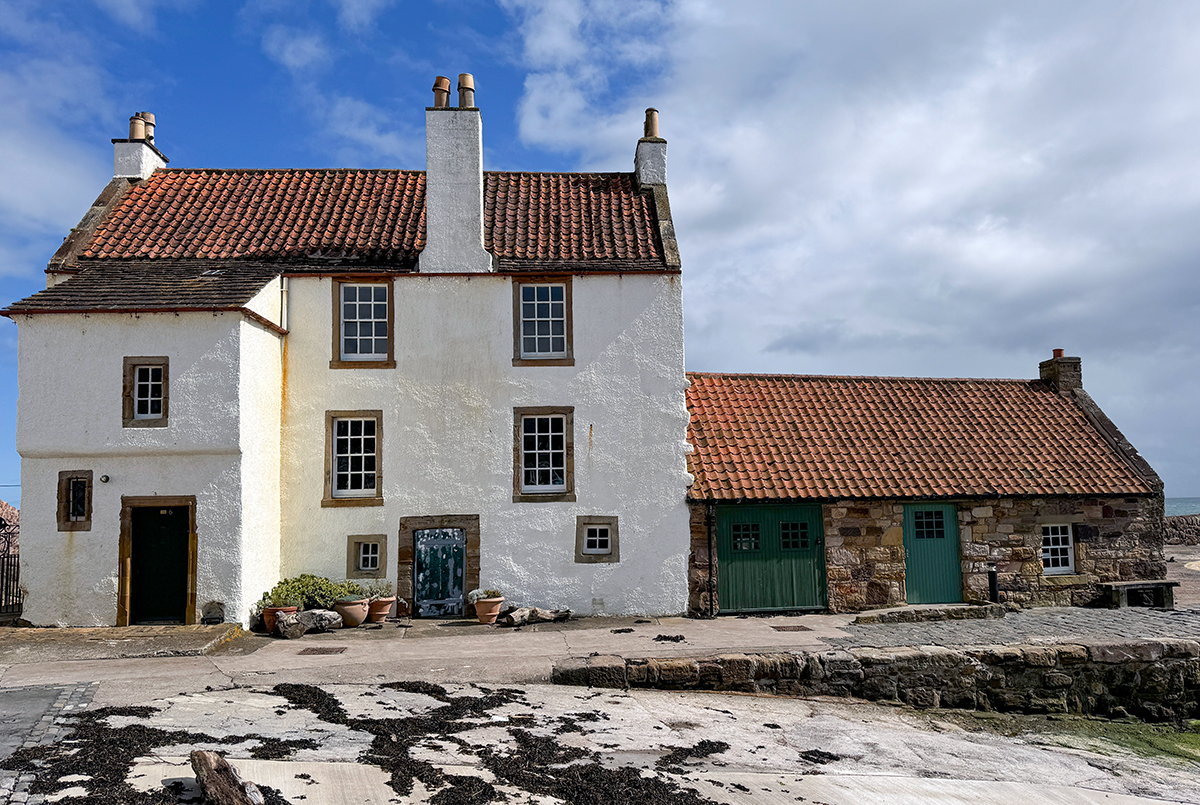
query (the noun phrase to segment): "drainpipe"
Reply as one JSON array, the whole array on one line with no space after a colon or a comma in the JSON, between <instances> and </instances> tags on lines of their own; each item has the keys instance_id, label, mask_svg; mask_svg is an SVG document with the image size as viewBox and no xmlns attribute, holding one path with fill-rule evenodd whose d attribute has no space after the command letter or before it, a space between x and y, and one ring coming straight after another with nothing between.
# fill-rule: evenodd
<instances>
[{"instance_id":1,"label":"drainpipe","mask_svg":"<svg viewBox=\"0 0 1200 805\"><path fill-rule=\"evenodd\" d=\"M708 584L709 611L708 615L710 619L715 618L714 592L715 588L713 566L714 568L714 537L715 505L711 502L706 505L706 523L709 573Z\"/></svg>"},{"instance_id":2,"label":"drainpipe","mask_svg":"<svg viewBox=\"0 0 1200 805\"><path fill-rule=\"evenodd\" d=\"M285 276L281 276L281 283L280 287L281 301L280 324L281 329L288 330L288 305L289 283L289 277Z\"/></svg>"}]
</instances>

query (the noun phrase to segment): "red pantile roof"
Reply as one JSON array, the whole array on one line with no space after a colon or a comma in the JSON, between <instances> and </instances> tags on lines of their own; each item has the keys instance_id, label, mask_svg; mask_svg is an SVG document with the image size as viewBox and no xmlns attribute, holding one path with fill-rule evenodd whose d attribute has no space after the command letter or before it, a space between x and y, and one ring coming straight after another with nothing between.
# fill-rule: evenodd
<instances>
[{"instance_id":1,"label":"red pantile roof","mask_svg":"<svg viewBox=\"0 0 1200 805\"><path fill-rule=\"evenodd\" d=\"M161 170L131 187L99 225L77 256L81 263L97 260L172 259L273 260L303 262L330 260L377 265L394 264L407 271L425 244L425 173L417 171L383 170L183 170ZM665 269L652 194L638 188L632 174L549 174L490 172L485 174L484 212L485 247L500 259L502 269L519 270L533 260L538 271L557 267L605 270Z\"/></svg>"},{"instance_id":2,"label":"red pantile roof","mask_svg":"<svg viewBox=\"0 0 1200 805\"><path fill-rule=\"evenodd\" d=\"M1040 381L755 375L689 373L688 407L691 415L689 471L696 477L688 496L695 500L784 499L923 498L966 496L1146 494L1152 491L1146 480L1129 466L1086 417L1079 404Z\"/></svg>"}]
</instances>

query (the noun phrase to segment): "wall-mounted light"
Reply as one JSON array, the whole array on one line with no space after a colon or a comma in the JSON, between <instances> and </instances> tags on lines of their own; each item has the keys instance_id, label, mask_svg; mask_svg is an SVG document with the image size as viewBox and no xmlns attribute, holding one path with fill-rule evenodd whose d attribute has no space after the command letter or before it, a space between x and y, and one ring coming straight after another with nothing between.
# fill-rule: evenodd
<instances>
[{"instance_id":1,"label":"wall-mounted light","mask_svg":"<svg viewBox=\"0 0 1200 805\"><path fill-rule=\"evenodd\" d=\"M110 479L108 475L101 475L99 479L101 483L108 483Z\"/></svg>"}]
</instances>

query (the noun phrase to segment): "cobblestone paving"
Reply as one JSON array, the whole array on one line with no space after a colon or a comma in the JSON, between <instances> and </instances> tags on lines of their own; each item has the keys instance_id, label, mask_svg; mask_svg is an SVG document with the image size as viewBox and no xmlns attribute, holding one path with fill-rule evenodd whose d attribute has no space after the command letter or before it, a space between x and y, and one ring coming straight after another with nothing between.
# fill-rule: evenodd
<instances>
[{"instance_id":1,"label":"cobblestone paving","mask_svg":"<svg viewBox=\"0 0 1200 805\"><path fill-rule=\"evenodd\" d=\"M75 713L84 710L91 704L97 686L94 682L85 684L59 687L59 696L31 729L23 744L23 748L54 744L66 735L68 718ZM0 803L9 803L25 805L39 805L47 801L43 795L29 795L28 790L35 777L31 774L0 770Z\"/></svg>"},{"instance_id":2,"label":"cobblestone paving","mask_svg":"<svg viewBox=\"0 0 1200 805\"><path fill-rule=\"evenodd\" d=\"M1104 609L1038 607L1008 614L1002 619L945 621L904 624L852 625L842 628L852 636L845 638L829 638L824 642L837 647L885 647L919 645L959 646L965 645L1066 643L1105 639L1152 639L1160 637L1200 639L1200 607L1167 611L1146 608Z\"/></svg>"}]
</instances>

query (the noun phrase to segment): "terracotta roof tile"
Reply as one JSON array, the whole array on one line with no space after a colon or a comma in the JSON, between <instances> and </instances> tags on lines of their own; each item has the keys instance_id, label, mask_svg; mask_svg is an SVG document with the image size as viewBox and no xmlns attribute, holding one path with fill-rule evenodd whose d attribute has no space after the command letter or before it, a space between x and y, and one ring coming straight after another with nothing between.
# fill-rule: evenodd
<instances>
[{"instance_id":1,"label":"terracotta roof tile","mask_svg":"<svg viewBox=\"0 0 1200 805\"><path fill-rule=\"evenodd\" d=\"M307 262L325 260L409 267L425 245L424 172L385 170L184 170L160 170L128 190L79 253L79 261L153 259L221 259ZM484 207L485 248L496 254L505 270L568 270L586 268L613 270L664 269L652 194L638 189L632 174L485 173Z\"/></svg>"},{"instance_id":2,"label":"terracotta roof tile","mask_svg":"<svg viewBox=\"0 0 1200 805\"><path fill-rule=\"evenodd\" d=\"M1152 491L1146 481L1128 466L1092 425L1077 404L1040 381L753 375L689 373L688 406L691 416L689 470L696 477L688 497L703 500L831 498L906 498L964 496L1098 494L1145 494Z\"/></svg>"}]
</instances>

